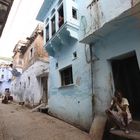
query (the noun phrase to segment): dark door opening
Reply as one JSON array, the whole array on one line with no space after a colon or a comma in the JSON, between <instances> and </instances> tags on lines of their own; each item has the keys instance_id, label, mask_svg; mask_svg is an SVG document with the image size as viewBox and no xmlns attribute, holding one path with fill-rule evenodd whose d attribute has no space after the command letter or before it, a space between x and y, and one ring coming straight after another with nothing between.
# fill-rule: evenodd
<instances>
[{"instance_id":1,"label":"dark door opening","mask_svg":"<svg viewBox=\"0 0 140 140\"><path fill-rule=\"evenodd\" d=\"M122 58L122 57L115 59L114 58L111 62L113 74L114 82L115 89L121 89L122 93L123 91L123 96L127 98L129 102L129 107L132 114L133 119L138 120L140 120L140 72L137 60L136 55L137 54L133 53Z\"/></svg>"},{"instance_id":2,"label":"dark door opening","mask_svg":"<svg viewBox=\"0 0 140 140\"><path fill-rule=\"evenodd\" d=\"M41 77L42 91L42 99L43 103L47 104L48 102L48 93L47 82L48 84L47 80L48 80L47 76L43 77Z\"/></svg>"}]
</instances>

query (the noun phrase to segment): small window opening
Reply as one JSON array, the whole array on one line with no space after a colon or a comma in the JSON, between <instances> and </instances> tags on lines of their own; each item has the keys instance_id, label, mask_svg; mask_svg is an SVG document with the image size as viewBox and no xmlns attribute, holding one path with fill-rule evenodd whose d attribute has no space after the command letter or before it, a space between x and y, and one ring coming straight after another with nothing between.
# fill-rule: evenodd
<instances>
[{"instance_id":1,"label":"small window opening","mask_svg":"<svg viewBox=\"0 0 140 140\"><path fill-rule=\"evenodd\" d=\"M56 31L55 24L55 16L53 16L53 18L51 20L52 34L52 37L54 35Z\"/></svg>"},{"instance_id":2,"label":"small window opening","mask_svg":"<svg viewBox=\"0 0 140 140\"><path fill-rule=\"evenodd\" d=\"M30 58L32 58L33 54L33 48L31 48L30 51Z\"/></svg>"},{"instance_id":3,"label":"small window opening","mask_svg":"<svg viewBox=\"0 0 140 140\"><path fill-rule=\"evenodd\" d=\"M56 62L56 70L58 67L58 62Z\"/></svg>"},{"instance_id":4,"label":"small window opening","mask_svg":"<svg viewBox=\"0 0 140 140\"><path fill-rule=\"evenodd\" d=\"M49 39L49 25L47 25L46 28L46 43Z\"/></svg>"},{"instance_id":5,"label":"small window opening","mask_svg":"<svg viewBox=\"0 0 140 140\"><path fill-rule=\"evenodd\" d=\"M77 9L73 8L72 9L72 17L75 19L77 19Z\"/></svg>"},{"instance_id":6,"label":"small window opening","mask_svg":"<svg viewBox=\"0 0 140 140\"><path fill-rule=\"evenodd\" d=\"M59 29L64 23L64 15L63 10L63 6L62 4L58 11L59 17L59 24L58 22L59 25Z\"/></svg>"},{"instance_id":7,"label":"small window opening","mask_svg":"<svg viewBox=\"0 0 140 140\"><path fill-rule=\"evenodd\" d=\"M63 86L73 84L73 80L72 71L72 66L70 66L62 70L60 70L61 80L61 85Z\"/></svg>"},{"instance_id":8,"label":"small window opening","mask_svg":"<svg viewBox=\"0 0 140 140\"><path fill-rule=\"evenodd\" d=\"M28 84L30 87L30 77L28 77Z\"/></svg>"},{"instance_id":9,"label":"small window opening","mask_svg":"<svg viewBox=\"0 0 140 140\"><path fill-rule=\"evenodd\" d=\"M4 75L1 75L1 79L4 79Z\"/></svg>"},{"instance_id":10,"label":"small window opening","mask_svg":"<svg viewBox=\"0 0 140 140\"><path fill-rule=\"evenodd\" d=\"M77 58L77 52L75 52L77 51L73 52L73 57L74 59Z\"/></svg>"},{"instance_id":11,"label":"small window opening","mask_svg":"<svg viewBox=\"0 0 140 140\"><path fill-rule=\"evenodd\" d=\"M20 89L21 87L21 81L20 83Z\"/></svg>"},{"instance_id":12,"label":"small window opening","mask_svg":"<svg viewBox=\"0 0 140 140\"><path fill-rule=\"evenodd\" d=\"M24 89L26 89L26 83L24 81Z\"/></svg>"}]
</instances>

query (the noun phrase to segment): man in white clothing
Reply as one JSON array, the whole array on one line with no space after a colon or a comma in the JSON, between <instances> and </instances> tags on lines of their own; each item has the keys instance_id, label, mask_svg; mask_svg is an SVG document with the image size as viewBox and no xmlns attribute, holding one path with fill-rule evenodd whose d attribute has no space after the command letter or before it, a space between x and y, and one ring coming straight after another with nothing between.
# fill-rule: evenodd
<instances>
[{"instance_id":1,"label":"man in white clothing","mask_svg":"<svg viewBox=\"0 0 140 140\"><path fill-rule=\"evenodd\" d=\"M106 113L109 119L113 121L116 126L123 130L127 133L129 133L128 124L132 121L132 117L129 109L129 104L127 99L122 97L122 95L120 91L115 91L115 97L113 97L110 108L106 110Z\"/></svg>"}]
</instances>

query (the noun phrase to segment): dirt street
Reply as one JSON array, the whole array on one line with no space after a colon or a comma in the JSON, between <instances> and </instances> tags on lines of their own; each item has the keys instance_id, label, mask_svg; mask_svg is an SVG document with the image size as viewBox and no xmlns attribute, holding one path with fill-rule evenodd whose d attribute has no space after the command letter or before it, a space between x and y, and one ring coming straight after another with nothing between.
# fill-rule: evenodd
<instances>
[{"instance_id":1,"label":"dirt street","mask_svg":"<svg viewBox=\"0 0 140 140\"><path fill-rule=\"evenodd\" d=\"M32 111L24 107L14 104L4 104L0 103L0 140L90 140L90 138L88 134L64 122L60 120L45 114L37 112L30 112Z\"/></svg>"}]
</instances>

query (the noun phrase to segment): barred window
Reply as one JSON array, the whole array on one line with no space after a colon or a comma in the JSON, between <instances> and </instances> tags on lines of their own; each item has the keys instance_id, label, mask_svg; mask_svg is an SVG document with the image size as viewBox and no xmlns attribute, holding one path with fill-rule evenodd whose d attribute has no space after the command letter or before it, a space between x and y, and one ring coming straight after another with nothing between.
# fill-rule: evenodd
<instances>
[{"instance_id":1,"label":"barred window","mask_svg":"<svg viewBox=\"0 0 140 140\"><path fill-rule=\"evenodd\" d=\"M60 69L61 81L61 85L64 86L66 85L73 84L73 79L72 70L72 66L69 66L65 68L61 70Z\"/></svg>"}]
</instances>

